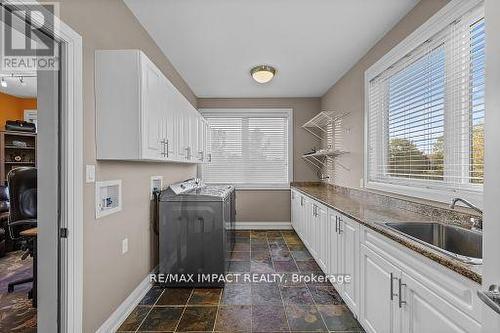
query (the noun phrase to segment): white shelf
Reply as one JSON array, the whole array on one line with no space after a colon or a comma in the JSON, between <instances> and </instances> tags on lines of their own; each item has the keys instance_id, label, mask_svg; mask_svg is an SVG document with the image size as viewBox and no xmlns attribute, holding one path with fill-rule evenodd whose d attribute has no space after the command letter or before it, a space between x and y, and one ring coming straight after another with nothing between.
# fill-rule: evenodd
<instances>
[{"instance_id":1,"label":"white shelf","mask_svg":"<svg viewBox=\"0 0 500 333\"><path fill-rule=\"evenodd\" d=\"M329 157L327 156L334 157L343 154L348 153L347 151L339 150L332 150L330 151L319 151L314 153L308 154L303 154L302 156L303 158L312 157Z\"/></svg>"},{"instance_id":2,"label":"white shelf","mask_svg":"<svg viewBox=\"0 0 500 333\"><path fill-rule=\"evenodd\" d=\"M327 133L327 127L333 123L347 116L350 113L345 113L337 114L332 111L322 111L315 116L311 119L302 125L303 130L304 129L321 140L324 137L320 136L321 132L326 133ZM318 134L315 130L319 130L320 134Z\"/></svg>"},{"instance_id":3,"label":"white shelf","mask_svg":"<svg viewBox=\"0 0 500 333\"><path fill-rule=\"evenodd\" d=\"M319 151L314 153L302 155L302 158L309 163L320 170L321 169L326 166L326 158L331 157L335 157L349 152L345 151L339 150L330 150L328 151Z\"/></svg>"}]
</instances>

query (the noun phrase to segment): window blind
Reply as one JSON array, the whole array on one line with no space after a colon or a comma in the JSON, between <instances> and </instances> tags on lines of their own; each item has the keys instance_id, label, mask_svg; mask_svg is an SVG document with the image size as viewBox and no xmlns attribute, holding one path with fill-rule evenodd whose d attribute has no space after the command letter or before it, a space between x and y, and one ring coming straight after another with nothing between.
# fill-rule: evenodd
<instances>
[{"instance_id":1,"label":"window blind","mask_svg":"<svg viewBox=\"0 0 500 333\"><path fill-rule=\"evenodd\" d=\"M483 182L484 122L484 102L485 22L479 10L475 10L465 15L418 47L372 79L368 85L367 151L368 183L394 184L405 186L451 190L462 189L481 191Z\"/></svg>"},{"instance_id":2,"label":"window blind","mask_svg":"<svg viewBox=\"0 0 500 333\"><path fill-rule=\"evenodd\" d=\"M290 112L266 110L260 110L252 112L241 110L201 111L207 120L211 129L211 137L209 143L212 153L212 162L203 166L203 178L208 183L230 183L238 186L265 187L288 186L290 179L289 137L290 133Z\"/></svg>"}]
</instances>

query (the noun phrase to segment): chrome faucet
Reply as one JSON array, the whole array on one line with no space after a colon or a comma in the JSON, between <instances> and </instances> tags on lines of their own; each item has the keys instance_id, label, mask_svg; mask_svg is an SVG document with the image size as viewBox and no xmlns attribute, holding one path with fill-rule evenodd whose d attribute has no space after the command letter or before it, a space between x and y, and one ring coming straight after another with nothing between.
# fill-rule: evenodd
<instances>
[{"instance_id":1,"label":"chrome faucet","mask_svg":"<svg viewBox=\"0 0 500 333\"><path fill-rule=\"evenodd\" d=\"M460 198L454 198L451 203L450 205L450 209L454 209L458 201L463 203L470 208L477 212L482 215L478 219L472 218L470 220L472 228L482 230L482 217L483 211L479 208L468 201L464 199Z\"/></svg>"}]
</instances>

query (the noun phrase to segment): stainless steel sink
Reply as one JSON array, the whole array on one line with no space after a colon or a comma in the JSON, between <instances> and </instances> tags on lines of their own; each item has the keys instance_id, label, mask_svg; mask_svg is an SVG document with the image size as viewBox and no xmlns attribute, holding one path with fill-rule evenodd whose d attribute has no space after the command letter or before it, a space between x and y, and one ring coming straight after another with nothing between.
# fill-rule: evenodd
<instances>
[{"instance_id":1,"label":"stainless steel sink","mask_svg":"<svg viewBox=\"0 0 500 333\"><path fill-rule=\"evenodd\" d=\"M385 223L389 228L414 240L463 262L471 264L482 264L482 233L478 231L470 230L451 225L436 223L405 222L401 223Z\"/></svg>"}]
</instances>

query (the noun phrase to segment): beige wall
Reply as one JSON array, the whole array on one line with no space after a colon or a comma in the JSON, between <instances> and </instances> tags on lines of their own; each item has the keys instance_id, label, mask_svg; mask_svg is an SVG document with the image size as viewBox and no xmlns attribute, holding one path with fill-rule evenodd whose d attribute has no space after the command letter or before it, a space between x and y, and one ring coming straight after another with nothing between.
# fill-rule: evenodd
<instances>
[{"instance_id":1,"label":"beige wall","mask_svg":"<svg viewBox=\"0 0 500 333\"><path fill-rule=\"evenodd\" d=\"M317 180L316 172L301 158L302 153L313 147L318 145L318 141L310 134L299 127L315 115L320 111L320 98L250 98L208 99L202 98L198 100L198 108L293 108L294 133L293 152L293 181L304 181ZM249 190L237 191L237 221L252 222L265 222L290 221L290 209L289 190L280 190L265 191Z\"/></svg>"},{"instance_id":2,"label":"beige wall","mask_svg":"<svg viewBox=\"0 0 500 333\"><path fill-rule=\"evenodd\" d=\"M345 148L349 153L338 158L331 176L330 181L336 184L351 187L360 187L360 180L363 176L364 130L364 72L390 50L422 24L436 12L449 2L448 0L422 0L391 30L354 66L338 81L332 86L322 98L322 109L340 112L351 112L344 122L344 129L351 129L345 133Z\"/></svg>"},{"instance_id":3,"label":"beige wall","mask_svg":"<svg viewBox=\"0 0 500 333\"><path fill-rule=\"evenodd\" d=\"M194 176L196 172L195 166L168 163L96 162L95 131L94 84L94 50L99 49L142 49L185 96L196 106L196 98L190 89L122 1L116 0L99 1L95 0L62 0L60 6L60 14L63 20L83 37L83 84L84 130L84 164L96 164L97 180L122 179L123 192L123 211L97 220L94 216L94 184L84 184L84 308L83 316L84 332L94 332L145 277L155 265L156 257L152 250L154 242L150 225L150 204L148 190L151 175L163 175L166 182L170 183ZM129 239L129 252L121 256L121 242L124 237Z\"/></svg>"}]
</instances>

